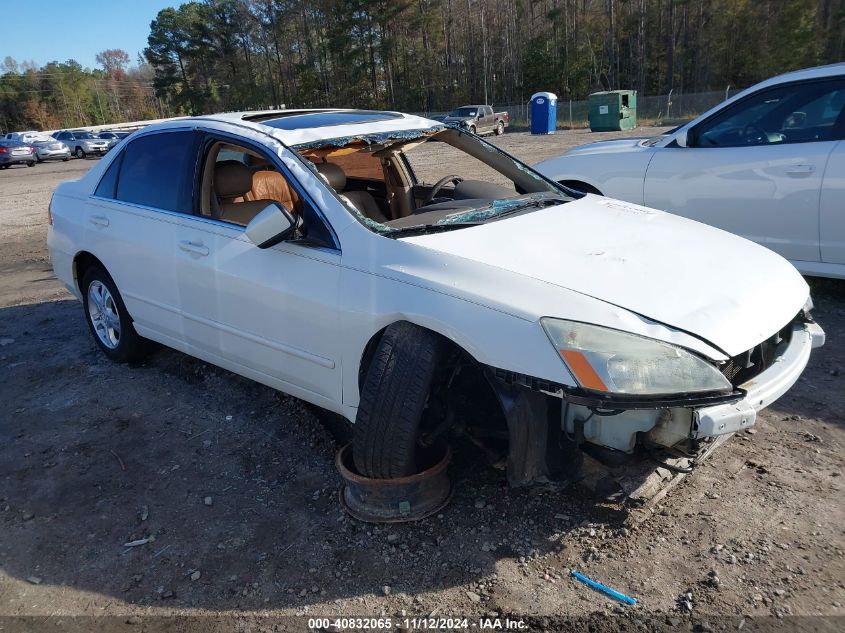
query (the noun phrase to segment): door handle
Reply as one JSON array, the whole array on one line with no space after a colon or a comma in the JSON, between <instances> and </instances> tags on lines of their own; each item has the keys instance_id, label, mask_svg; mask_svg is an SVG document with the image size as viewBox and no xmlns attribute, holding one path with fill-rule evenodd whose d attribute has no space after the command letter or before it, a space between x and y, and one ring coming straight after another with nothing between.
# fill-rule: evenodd
<instances>
[{"instance_id":1,"label":"door handle","mask_svg":"<svg viewBox=\"0 0 845 633\"><path fill-rule=\"evenodd\" d=\"M89 221L96 226L105 227L109 226L109 220L106 216L96 215L94 216L90 216Z\"/></svg>"},{"instance_id":2,"label":"door handle","mask_svg":"<svg viewBox=\"0 0 845 633\"><path fill-rule=\"evenodd\" d=\"M179 241L179 248L183 251L187 252L191 254L202 256L206 256L209 254L209 250L206 246L201 243L196 243L188 241Z\"/></svg>"},{"instance_id":3,"label":"door handle","mask_svg":"<svg viewBox=\"0 0 845 633\"><path fill-rule=\"evenodd\" d=\"M790 175L805 175L813 173L815 170L815 166L811 164L799 164L795 165L791 165L786 168L786 173Z\"/></svg>"}]
</instances>

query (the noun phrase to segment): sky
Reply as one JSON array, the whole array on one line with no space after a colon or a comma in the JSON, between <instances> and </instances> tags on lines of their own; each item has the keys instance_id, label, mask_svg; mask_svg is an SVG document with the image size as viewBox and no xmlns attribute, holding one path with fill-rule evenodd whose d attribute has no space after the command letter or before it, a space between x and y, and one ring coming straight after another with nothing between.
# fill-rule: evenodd
<instances>
[{"instance_id":1,"label":"sky","mask_svg":"<svg viewBox=\"0 0 845 633\"><path fill-rule=\"evenodd\" d=\"M125 50L129 55L131 65L136 65L138 53L146 47L150 23L161 9L178 5L187 0L2 0L0 11L5 28L0 39L0 63L7 55L19 62L32 60L40 66L51 61L63 62L73 58L84 67L96 68L95 55L103 50L117 48Z\"/></svg>"}]
</instances>

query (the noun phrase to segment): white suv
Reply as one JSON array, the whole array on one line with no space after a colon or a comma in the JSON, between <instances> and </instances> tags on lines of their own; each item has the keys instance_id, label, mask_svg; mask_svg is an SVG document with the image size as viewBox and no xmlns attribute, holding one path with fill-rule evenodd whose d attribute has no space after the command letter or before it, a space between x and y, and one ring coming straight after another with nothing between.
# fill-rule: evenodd
<instances>
[{"instance_id":1,"label":"white suv","mask_svg":"<svg viewBox=\"0 0 845 633\"><path fill-rule=\"evenodd\" d=\"M396 478L416 471L416 448L455 428L480 437L510 437L509 475L514 482L549 472L544 443L566 442L616 455L687 444L754 425L757 412L790 388L825 335L810 317L811 300L804 278L781 256L736 236L659 211L594 196L575 196L475 135L430 120L391 112L333 110L237 113L168 122L145 128L77 181L59 184L52 200L48 241L55 273L82 302L92 336L105 355L120 362L139 358L154 340L345 416L354 425L354 462L361 475Z\"/></svg>"}]
</instances>

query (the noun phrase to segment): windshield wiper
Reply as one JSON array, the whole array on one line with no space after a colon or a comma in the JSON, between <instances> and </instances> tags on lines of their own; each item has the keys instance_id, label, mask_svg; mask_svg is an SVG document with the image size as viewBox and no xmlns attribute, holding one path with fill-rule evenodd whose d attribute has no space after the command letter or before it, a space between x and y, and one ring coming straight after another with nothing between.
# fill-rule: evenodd
<instances>
[{"instance_id":1,"label":"windshield wiper","mask_svg":"<svg viewBox=\"0 0 845 633\"><path fill-rule=\"evenodd\" d=\"M457 223L439 224L427 224L417 225L395 229L383 234L387 237L394 238L428 234L448 231L454 229L466 228L483 224L483 222L455 222Z\"/></svg>"},{"instance_id":2,"label":"windshield wiper","mask_svg":"<svg viewBox=\"0 0 845 633\"><path fill-rule=\"evenodd\" d=\"M545 198L527 200L520 204L516 204L510 205L506 208L502 209L499 213L496 213L488 218L490 220L498 219L524 210L530 208L539 208L556 205L569 201L562 197L543 197Z\"/></svg>"}]
</instances>

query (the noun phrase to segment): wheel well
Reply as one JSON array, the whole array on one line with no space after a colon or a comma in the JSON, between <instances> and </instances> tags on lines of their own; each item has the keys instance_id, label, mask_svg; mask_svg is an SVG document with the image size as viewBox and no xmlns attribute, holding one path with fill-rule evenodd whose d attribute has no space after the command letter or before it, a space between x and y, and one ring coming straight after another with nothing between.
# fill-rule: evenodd
<instances>
[{"instance_id":1,"label":"wheel well","mask_svg":"<svg viewBox=\"0 0 845 633\"><path fill-rule=\"evenodd\" d=\"M81 283L87 270L93 266L101 267L105 271L106 269L102 262L89 252L83 251L75 256L73 264L73 272L75 281L77 288L81 290Z\"/></svg>"},{"instance_id":2,"label":"wheel well","mask_svg":"<svg viewBox=\"0 0 845 633\"><path fill-rule=\"evenodd\" d=\"M599 195L603 194L595 187L582 181L574 180L563 180L558 183L568 188L573 189L579 192Z\"/></svg>"},{"instance_id":3,"label":"wheel well","mask_svg":"<svg viewBox=\"0 0 845 633\"><path fill-rule=\"evenodd\" d=\"M485 417L483 425L496 427L501 426L506 427L504 413L499 399L485 376L485 366L477 361L472 355L454 341L429 328L423 328L434 332L443 341L444 349L441 364L435 371L430 396L448 394L447 399L457 407L466 409L468 403L477 414L470 417ZM358 374L359 394L380 339L389 325L377 332L370 338L362 354Z\"/></svg>"}]
</instances>

